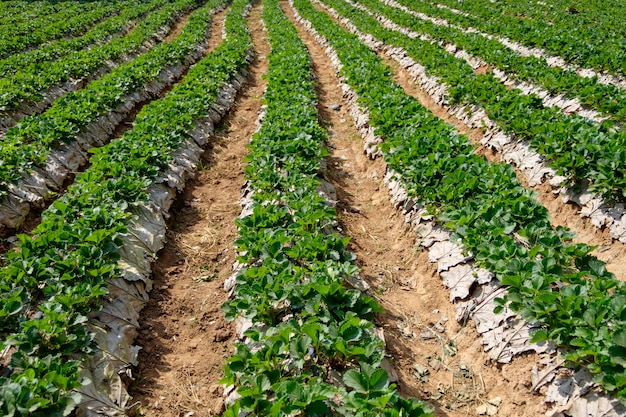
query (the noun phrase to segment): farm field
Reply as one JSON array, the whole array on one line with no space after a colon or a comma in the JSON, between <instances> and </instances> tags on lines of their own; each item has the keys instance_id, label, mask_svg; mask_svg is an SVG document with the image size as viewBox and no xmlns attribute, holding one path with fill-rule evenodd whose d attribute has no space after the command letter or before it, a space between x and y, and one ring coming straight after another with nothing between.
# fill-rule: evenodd
<instances>
[{"instance_id":1,"label":"farm field","mask_svg":"<svg viewBox=\"0 0 626 417\"><path fill-rule=\"evenodd\" d=\"M620 1L354 0L198 0L34 1L8 0L0 4L0 416L239 416L243 415L380 416L626 416L626 79L624 29L617 16L626 12Z\"/></svg>"}]
</instances>

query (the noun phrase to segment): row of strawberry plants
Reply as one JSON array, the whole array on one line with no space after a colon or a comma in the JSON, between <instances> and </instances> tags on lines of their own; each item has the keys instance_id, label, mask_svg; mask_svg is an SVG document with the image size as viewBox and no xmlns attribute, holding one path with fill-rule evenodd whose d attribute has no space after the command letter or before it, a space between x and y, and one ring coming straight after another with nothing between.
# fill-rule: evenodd
<instances>
[{"instance_id":1,"label":"row of strawberry plants","mask_svg":"<svg viewBox=\"0 0 626 417\"><path fill-rule=\"evenodd\" d=\"M614 130L611 123L596 124L577 115L565 115L555 108L545 108L540 98L534 95L523 95L519 90L509 89L491 74L476 74L465 60L457 58L438 45L385 28L373 17L366 12L341 0L322 0L326 4L330 5L340 14L347 17L362 31L370 34L385 44L402 47L410 57L425 67L428 73L437 77L446 85L450 101L467 105L479 105L502 130L520 139L527 140L533 149L544 156L559 173L568 177L570 187L575 188L582 183L591 182L590 189L603 195L609 201L626 201L626 176L624 170L626 166L626 132Z\"/></svg>"},{"instance_id":2,"label":"row of strawberry plants","mask_svg":"<svg viewBox=\"0 0 626 417\"><path fill-rule=\"evenodd\" d=\"M353 255L346 248L348 240L331 231L337 221L336 214L319 192L321 163L328 152L324 149L325 132L317 122L315 82L309 55L295 28L283 14L277 0L263 0L263 15L271 47L263 123L251 142L245 170L252 194L248 214L237 221L240 236L235 243L240 253L238 261L246 266L237 274L234 298L222 306L228 319L244 317L254 323L245 333L245 343L238 343L236 354L227 361L225 382L236 386L238 399L226 409L225 416L254 415L309 415L412 416L429 415L425 405L414 399L402 399L380 365L384 357L383 342L372 332L374 315L381 307L372 299L344 286L344 279L357 273Z\"/></svg>"},{"instance_id":3,"label":"row of strawberry plants","mask_svg":"<svg viewBox=\"0 0 626 417\"><path fill-rule=\"evenodd\" d=\"M623 4L618 1L604 1L594 4L590 1L578 2L573 1L561 2L529 2L507 1L492 2L485 0L472 0L472 7L480 7L482 11L496 18L503 14L527 21L537 28L540 23L557 25L567 31L586 30L587 25L592 25L597 33L621 31L620 22L621 18L620 13L623 9Z\"/></svg>"},{"instance_id":4,"label":"row of strawberry plants","mask_svg":"<svg viewBox=\"0 0 626 417\"><path fill-rule=\"evenodd\" d=\"M18 125L8 130L0 146L3 162L0 168L0 223L11 228L18 227L28 213L31 204L38 205L51 194L51 189L59 189L70 173L78 168L87 159L79 155L86 153L90 147L101 145L122 119L139 101L148 99L151 94L156 94L179 75L185 67L199 59L206 47L206 34L211 11L217 7L224 4L224 0L212 0L203 7L192 13L183 30L173 42L160 44L150 51L121 66L82 89L71 93L60 99L49 109L41 115L27 117ZM175 4L177 8L190 6L187 0ZM38 184L37 191L27 192L34 184ZM72 145L69 150L63 145Z\"/></svg>"},{"instance_id":5,"label":"row of strawberry plants","mask_svg":"<svg viewBox=\"0 0 626 417\"><path fill-rule=\"evenodd\" d=\"M382 150L389 167L395 171L411 195L427 207L442 225L453 232L453 237L460 240L479 266L491 270L508 290L508 297L499 300L500 308L506 304L528 321L540 323L545 327L534 335L534 341L549 339L566 348L565 358L572 362L589 368L595 375L596 381L622 399L626 399L626 286L606 270L604 263L589 254L593 248L580 244L567 244L573 234L561 228L552 229L547 210L534 199L534 194L520 185L511 166L504 164L490 163L483 157L476 155L469 140L431 113L393 81L392 73L371 50L336 24L325 14L316 10L308 0L296 0L297 8L328 40L337 52L343 66L342 75L359 96L359 104L369 110L370 121L378 136L385 138Z\"/></svg>"},{"instance_id":6,"label":"row of strawberry plants","mask_svg":"<svg viewBox=\"0 0 626 417\"><path fill-rule=\"evenodd\" d=\"M16 121L10 117L16 110L29 114L37 111L38 101L57 98L54 94L48 97L52 88L77 79L93 77L93 74L109 70L111 63L116 63L131 55L141 51L145 44L155 37L162 27L170 23L181 13L198 4L200 0L179 0L170 4L158 11L149 15L128 35L94 47L90 49L81 50L71 53L63 58L45 65L30 65L7 77L0 78L0 114L8 115L6 124ZM34 104L33 109L29 108L30 104Z\"/></svg>"},{"instance_id":7,"label":"row of strawberry plants","mask_svg":"<svg viewBox=\"0 0 626 417\"><path fill-rule=\"evenodd\" d=\"M571 98L576 97L583 104L598 110L611 119L622 122L626 119L626 92L612 85L600 84L597 79L581 77L574 71L548 66L545 60L530 56L526 57L508 48L498 41L490 39L475 33L467 33L461 30L448 26L437 25L427 20L417 19L413 16L403 11L385 4L379 0L357 0L373 12L387 17L397 24L411 29L419 33L426 34L433 39L454 45L496 67L517 78L540 86L552 94L563 94Z\"/></svg>"},{"instance_id":8,"label":"row of strawberry plants","mask_svg":"<svg viewBox=\"0 0 626 417\"><path fill-rule=\"evenodd\" d=\"M61 8L48 8L44 7L40 8L39 12L35 14L30 14L29 19L22 19L19 21L8 19L8 21L3 21L0 27L0 39L11 37L15 37L26 34L33 31L39 30L53 24L66 19L73 14L78 14L90 11L97 7L98 3L88 4L83 3L81 4L71 4L69 10L64 10ZM28 8L27 5L22 7Z\"/></svg>"},{"instance_id":9,"label":"row of strawberry plants","mask_svg":"<svg viewBox=\"0 0 626 417\"><path fill-rule=\"evenodd\" d=\"M53 3L41 1L31 2L21 1L4 1L0 3L0 22L8 24L21 22L36 18L42 15L46 15L54 13L62 9L64 4L60 3Z\"/></svg>"},{"instance_id":10,"label":"row of strawberry plants","mask_svg":"<svg viewBox=\"0 0 626 417\"><path fill-rule=\"evenodd\" d=\"M621 20L620 14L623 10L623 4L620 0L597 1L552 1L548 3L536 2L530 7L522 3L515 1L502 2L499 6L498 12L511 14L528 19L539 20L553 20L560 24L564 24L573 30L589 25L593 25L601 29L611 31L622 30L622 34L626 33L620 26Z\"/></svg>"},{"instance_id":11,"label":"row of strawberry plants","mask_svg":"<svg viewBox=\"0 0 626 417\"><path fill-rule=\"evenodd\" d=\"M165 0L154 0L147 3L142 0L134 0L127 3L119 15L113 15L91 29L82 36L68 39L64 38L49 43L39 48L16 54L4 59L0 60L0 77L6 77L33 64L38 64L40 72L42 63L53 61L65 56L72 52L107 41L112 37L116 37L128 30L135 19L165 4Z\"/></svg>"},{"instance_id":12,"label":"row of strawberry plants","mask_svg":"<svg viewBox=\"0 0 626 417\"><path fill-rule=\"evenodd\" d=\"M86 359L101 347L94 346L94 336L88 329L88 316L96 314L100 304L107 302L108 282L120 276L125 258L134 249L121 246L128 237L128 223L141 217L141 211L155 199L162 183L168 184L167 176L178 170L176 156L191 146L190 152L202 152L191 136L197 122L202 124L206 115L219 108L221 90L246 67L250 58L251 40L242 15L247 1L239 0L232 7L225 22L226 39L215 51L191 68L181 83L177 84L165 97L149 104L139 113L133 127L120 138L95 151L90 168L80 175L64 196L43 213L41 225L35 229L32 236L21 236L16 248L8 253L6 267L1 270L2 334L8 337L3 345L14 347L10 365L0 378L0 409L5 416L38 415L66 415L79 400L76 393L83 384L104 382L80 379L80 359ZM142 257L155 256L140 251Z\"/></svg>"},{"instance_id":13,"label":"row of strawberry plants","mask_svg":"<svg viewBox=\"0 0 626 417\"><path fill-rule=\"evenodd\" d=\"M0 58L4 58L9 56L14 53L20 52L28 48L37 46L51 40L66 36L76 35L81 33L108 15L119 12L125 2L126 1L84 3L75 3L60 12L55 22L49 25L37 28L22 35L13 37L11 36L0 38Z\"/></svg>"},{"instance_id":14,"label":"row of strawberry plants","mask_svg":"<svg viewBox=\"0 0 626 417\"><path fill-rule=\"evenodd\" d=\"M472 27L491 34L506 36L511 39L521 42L525 45L542 48L576 65L608 71L622 77L626 76L626 52L623 47L623 34L618 30L596 29L596 25L590 25L574 30L559 22L548 24L543 20L539 21L531 21L504 14L495 13L488 7L472 2L458 2L454 0L441 0L437 2L466 13L456 13L448 9L434 6L430 2L422 1L417 2L402 0L400 2L410 8L419 9L425 13L433 16L442 17L451 22L467 27ZM568 13L564 9L562 14Z\"/></svg>"}]
</instances>

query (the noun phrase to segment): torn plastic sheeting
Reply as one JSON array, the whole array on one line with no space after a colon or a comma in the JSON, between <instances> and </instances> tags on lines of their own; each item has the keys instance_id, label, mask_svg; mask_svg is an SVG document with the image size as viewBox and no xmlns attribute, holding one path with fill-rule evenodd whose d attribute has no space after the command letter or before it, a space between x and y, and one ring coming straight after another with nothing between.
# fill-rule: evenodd
<instances>
[{"instance_id":1,"label":"torn plastic sheeting","mask_svg":"<svg viewBox=\"0 0 626 417\"><path fill-rule=\"evenodd\" d=\"M152 280L148 280L147 282L133 281L129 281L120 276L109 280L109 292L108 296L112 298L121 297L126 297L129 303L131 303L136 310L140 310L142 305L149 300L149 293L152 288Z\"/></svg>"},{"instance_id":2,"label":"torn plastic sheeting","mask_svg":"<svg viewBox=\"0 0 626 417\"><path fill-rule=\"evenodd\" d=\"M523 171L525 175L528 182L529 186L533 187L541 184L544 182L544 178L552 176L556 171L542 163L530 168Z\"/></svg>"},{"instance_id":3,"label":"torn plastic sheeting","mask_svg":"<svg viewBox=\"0 0 626 417\"><path fill-rule=\"evenodd\" d=\"M581 369L572 376L558 378L549 385L546 395L546 402L556 404L555 408L549 411L546 415L552 417L587 417L591 416L614 417L618 417L626 415L626 406L612 396L608 396L599 392L593 381L593 376L585 369Z\"/></svg>"},{"instance_id":4,"label":"torn plastic sheeting","mask_svg":"<svg viewBox=\"0 0 626 417\"><path fill-rule=\"evenodd\" d=\"M105 145L107 138L100 135L96 133L95 129L89 128L81 135L84 138L85 142L91 145L91 147L100 147ZM83 150L88 151L89 148L81 147Z\"/></svg>"},{"instance_id":5,"label":"torn plastic sheeting","mask_svg":"<svg viewBox=\"0 0 626 417\"><path fill-rule=\"evenodd\" d=\"M415 231L422 221L423 220L421 216L423 211L423 207L413 199L409 199L402 207L406 223L408 224L409 228ZM410 207L411 209L405 210L406 207ZM420 245L420 241L415 244Z\"/></svg>"},{"instance_id":6,"label":"torn plastic sheeting","mask_svg":"<svg viewBox=\"0 0 626 417\"><path fill-rule=\"evenodd\" d=\"M131 266L138 270L138 272L146 276L150 274L151 269L150 267L152 260L151 254L154 253L151 249L146 247L143 241L139 241L135 236L129 233L124 235L122 238L123 242L119 252L121 259Z\"/></svg>"},{"instance_id":7,"label":"torn plastic sheeting","mask_svg":"<svg viewBox=\"0 0 626 417\"><path fill-rule=\"evenodd\" d=\"M188 135L200 146L204 146L208 141L208 137L214 132L214 128L212 123L208 119L206 122L197 125Z\"/></svg>"},{"instance_id":8,"label":"torn plastic sheeting","mask_svg":"<svg viewBox=\"0 0 626 417\"><path fill-rule=\"evenodd\" d=\"M407 198L405 202L400 207L403 214L411 216L411 213L417 213L417 211L423 208L415 199L411 198ZM410 220L407 222L410 223Z\"/></svg>"},{"instance_id":9,"label":"torn plastic sheeting","mask_svg":"<svg viewBox=\"0 0 626 417\"><path fill-rule=\"evenodd\" d=\"M469 316L475 322L478 333L482 334L494 329L507 319L514 316L515 314L507 308L499 313L493 313L497 305L494 301L496 297L502 297L506 294L506 290L500 286L496 290L489 294L478 304L470 311Z\"/></svg>"},{"instance_id":10,"label":"torn plastic sheeting","mask_svg":"<svg viewBox=\"0 0 626 417\"><path fill-rule=\"evenodd\" d=\"M502 152L505 145L511 143L511 139L504 132L500 131L495 134L490 135L486 133L481 141L481 144L497 151L498 152Z\"/></svg>"},{"instance_id":11,"label":"torn plastic sheeting","mask_svg":"<svg viewBox=\"0 0 626 417\"><path fill-rule=\"evenodd\" d=\"M0 201L0 224L9 228L15 228L22 224L27 215L30 210L30 206L28 202L18 198L12 198L8 195L4 195Z\"/></svg>"},{"instance_id":12,"label":"torn plastic sheeting","mask_svg":"<svg viewBox=\"0 0 626 417\"><path fill-rule=\"evenodd\" d=\"M626 215L623 215L620 220L614 220L609 229L611 237L618 240L623 243L626 243Z\"/></svg>"},{"instance_id":13,"label":"torn plastic sheeting","mask_svg":"<svg viewBox=\"0 0 626 417\"><path fill-rule=\"evenodd\" d=\"M120 273L122 277L128 281L146 281L147 277L143 274L141 270L132 265L128 263L123 259L117 262L120 269Z\"/></svg>"},{"instance_id":14,"label":"torn plastic sheeting","mask_svg":"<svg viewBox=\"0 0 626 417\"><path fill-rule=\"evenodd\" d=\"M60 160L54 155L49 155L46 159L46 165L43 170L48 178L51 179L47 182L53 184L53 189L57 190L61 188L70 172Z\"/></svg>"},{"instance_id":15,"label":"torn plastic sheeting","mask_svg":"<svg viewBox=\"0 0 626 417\"><path fill-rule=\"evenodd\" d=\"M164 177L170 187L175 188L179 191L183 190L185 185L186 179L193 174L198 163L202 151L191 138L187 138L173 157L174 161L169 164L169 169Z\"/></svg>"},{"instance_id":16,"label":"torn plastic sheeting","mask_svg":"<svg viewBox=\"0 0 626 417\"><path fill-rule=\"evenodd\" d=\"M535 328L518 316L506 320L499 326L483 334L483 338L482 342L491 359L500 363L509 363L513 357L526 352L532 351L539 353L553 352L555 350L553 345L546 342L534 343L530 343L531 331Z\"/></svg>"},{"instance_id":17,"label":"torn plastic sheeting","mask_svg":"<svg viewBox=\"0 0 626 417\"><path fill-rule=\"evenodd\" d=\"M81 370L81 376L91 382L77 389L82 396L81 402L76 411L77 417L126 417L126 409L131 398L126 391L120 377L117 373L111 361L109 361L105 353L101 351L95 354L84 361Z\"/></svg>"},{"instance_id":18,"label":"torn plastic sheeting","mask_svg":"<svg viewBox=\"0 0 626 417\"><path fill-rule=\"evenodd\" d=\"M317 191L320 196L325 199L327 204L331 207L335 207L338 201L336 189L332 184L322 178L320 181L320 185L317 186Z\"/></svg>"},{"instance_id":19,"label":"torn plastic sheeting","mask_svg":"<svg viewBox=\"0 0 626 417\"><path fill-rule=\"evenodd\" d=\"M151 206L142 205L133 209L133 213L138 216L129 223L129 236L135 237L140 244L154 253L161 249L162 243L165 238L166 228L165 222L159 210Z\"/></svg>"},{"instance_id":20,"label":"torn plastic sheeting","mask_svg":"<svg viewBox=\"0 0 626 417\"><path fill-rule=\"evenodd\" d=\"M599 228L603 227L606 223L612 222L612 219L603 212L602 208L603 202L601 199L595 198L582 208L579 215L584 218L586 217L591 219L592 224Z\"/></svg>"},{"instance_id":21,"label":"torn plastic sheeting","mask_svg":"<svg viewBox=\"0 0 626 417\"><path fill-rule=\"evenodd\" d=\"M121 321L113 327L109 324L113 321L109 319L107 323L99 319L106 318L107 314L102 314L102 316L96 319L106 326L116 330L110 331L95 323L89 324L89 329L95 336L94 340L101 349L103 353L109 357L109 360L117 371L132 365L136 366L140 347L131 344L138 334L138 329L130 324ZM111 353L115 350L115 354Z\"/></svg>"},{"instance_id":22,"label":"torn plastic sheeting","mask_svg":"<svg viewBox=\"0 0 626 417\"><path fill-rule=\"evenodd\" d=\"M433 226L432 222L428 222L417 225L414 230L417 236L417 243L426 248L430 248L435 243L449 240L450 236L449 232L442 228L438 226Z\"/></svg>"},{"instance_id":23,"label":"torn plastic sheeting","mask_svg":"<svg viewBox=\"0 0 626 417\"><path fill-rule=\"evenodd\" d=\"M199 161L201 155L203 151L196 143L192 138L188 137L184 142L181 148L174 156L174 162L189 171L195 171L197 165Z\"/></svg>"},{"instance_id":24,"label":"torn plastic sheeting","mask_svg":"<svg viewBox=\"0 0 626 417\"><path fill-rule=\"evenodd\" d=\"M433 244L431 248L429 248L429 262L437 262L437 268L438 272L446 271L451 268L472 258L463 254L463 246L447 241L445 242L437 242Z\"/></svg>"},{"instance_id":25,"label":"torn plastic sheeting","mask_svg":"<svg viewBox=\"0 0 626 417\"><path fill-rule=\"evenodd\" d=\"M165 208L169 209L169 208L173 202L176 195L176 191L174 189L170 188L163 184L154 184L149 190L149 199L153 202L154 206L160 208L162 214L165 218L169 218L169 214Z\"/></svg>"},{"instance_id":26,"label":"torn plastic sheeting","mask_svg":"<svg viewBox=\"0 0 626 417\"><path fill-rule=\"evenodd\" d=\"M473 268L467 264L463 264L451 268L447 271L443 272L440 274L443 279L444 285L450 289L450 300L453 301L456 299L464 299L469 295L471 287L476 283L476 279L473 274Z\"/></svg>"},{"instance_id":27,"label":"torn plastic sheeting","mask_svg":"<svg viewBox=\"0 0 626 417\"><path fill-rule=\"evenodd\" d=\"M85 153L83 153L79 146L66 146L64 145L49 155L47 159L58 167L61 166L64 171L63 175L67 176L70 172L74 172L81 166L87 163L89 156ZM63 181L57 181L57 183L62 182Z\"/></svg>"},{"instance_id":28,"label":"torn plastic sheeting","mask_svg":"<svg viewBox=\"0 0 626 417\"><path fill-rule=\"evenodd\" d=\"M20 183L16 185L12 184L8 185L7 190L7 198L14 198L20 201L24 201L35 206L42 206L44 197L47 197L52 192L47 188L47 183L42 175L38 175L38 173L34 173L34 174L20 181Z\"/></svg>"},{"instance_id":29,"label":"torn plastic sheeting","mask_svg":"<svg viewBox=\"0 0 626 417\"><path fill-rule=\"evenodd\" d=\"M450 300L453 301L456 299L466 299L470 294L470 290L475 283L482 284L489 283L494 275L490 272L483 269L476 269L473 265L467 264L462 264L451 268L447 271L440 274L444 281L444 285L450 289Z\"/></svg>"},{"instance_id":30,"label":"torn plastic sheeting","mask_svg":"<svg viewBox=\"0 0 626 417\"><path fill-rule=\"evenodd\" d=\"M138 311L129 303L127 301L128 296L124 296L120 298L109 299L102 309L93 313L92 316L97 317L99 321L103 323L115 333L121 332L123 334L125 330L122 330L128 326L134 327L136 329L140 328L138 320L139 316Z\"/></svg>"}]
</instances>

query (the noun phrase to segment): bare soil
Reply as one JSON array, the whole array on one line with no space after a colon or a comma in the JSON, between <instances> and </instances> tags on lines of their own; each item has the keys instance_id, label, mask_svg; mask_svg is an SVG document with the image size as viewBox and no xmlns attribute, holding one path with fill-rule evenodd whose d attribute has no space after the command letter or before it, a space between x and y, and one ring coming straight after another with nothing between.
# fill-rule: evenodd
<instances>
[{"instance_id":1,"label":"bare soil","mask_svg":"<svg viewBox=\"0 0 626 417\"><path fill-rule=\"evenodd\" d=\"M238 98L233 109L218 128L203 157L201 166L195 179L188 184L173 213L168 233L168 241L154 266L154 287L144 311L137 343L144 347L139 355L138 380L131 388L131 395L140 405L138 412L149 417L212 416L223 411L223 386L216 384L223 376L224 359L233 353L235 338L233 325L225 320L219 306L228 298L222 288L224 280L231 274L235 256L233 243L237 236L235 221L241 210L239 204L241 188L244 184L243 159L248 152L246 146L255 129L265 83L261 76L267 71L268 42L260 24L260 7L258 3L252 9L248 22L252 33L257 59L250 67L251 75L248 85Z\"/></svg>"},{"instance_id":2,"label":"bare soil","mask_svg":"<svg viewBox=\"0 0 626 417\"><path fill-rule=\"evenodd\" d=\"M479 75L484 75L493 71L494 67L491 65L483 65L478 68L475 69L474 72Z\"/></svg>"},{"instance_id":3,"label":"bare soil","mask_svg":"<svg viewBox=\"0 0 626 417\"><path fill-rule=\"evenodd\" d=\"M193 10L190 10L183 15L182 18L178 19L175 25L165 38L163 39L163 43L167 43L171 42L176 39L186 25Z\"/></svg>"},{"instance_id":4,"label":"bare soil","mask_svg":"<svg viewBox=\"0 0 626 417\"><path fill-rule=\"evenodd\" d=\"M428 261L428 254L415 245L415 239L405 226L403 218L390 202L386 185L382 182L385 166L382 160L371 161L364 155L362 142L350 116L348 106L342 98L338 80L328 58L309 33L297 24L299 32L310 51L319 83L320 113L330 135L328 166L330 178L338 193L338 213L344 234L351 237L351 248L356 254L362 277L372 286L372 293L387 311L379 317L379 324L385 331L387 349L399 377L397 384L402 395L419 397L433 405L437 416L477 416L476 408L490 400L501 397L499 415L534 416L542 415L547 409L544 405L542 396L529 393L531 367L539 359L533 355L515 359L511 365L497 365L492 363L482 349L479 336L472 325L462 326L455 321L455 310L449 299L449 291L441 283L436 273L436 266ZM288 16L295 22L292 11L285 5ZM448 113L435 113L449 120ZM335 103L341 106L339 110L333 110Z\"/></svg>"}]
</instances>

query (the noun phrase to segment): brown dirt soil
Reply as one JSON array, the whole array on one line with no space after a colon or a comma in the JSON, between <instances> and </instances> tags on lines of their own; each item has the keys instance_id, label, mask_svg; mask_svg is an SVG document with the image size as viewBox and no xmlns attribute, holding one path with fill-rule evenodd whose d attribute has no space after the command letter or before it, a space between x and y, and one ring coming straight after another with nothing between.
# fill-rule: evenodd
<instances>
[{"instance_id":1,"label":"brown dirt soil","mask_svg":"<svg viewBox=\"0 0 626 417\"><path fill-rule=\"evenodd\" d=\"M234 107L222 123L202 159L202 165L195 179L188 184L171 219L167 243L154 267L154 288L144 311L137 343L143 347L139 357L138 380L131 389L131 395L140 405L138 412L149 417L211 416L223 410L222 387L216 383L223 377L222 370L225 358L233 353L235 337L233 324L225 321L219 306L228 298L222 288L224 280L231 274L235 256L233 244L238 234L234 222L241 210L239 204L241 187L244 183L243 158L248 152L246 146L255 129L265 83L261 77L267 70L266 56L269 51L269 45L260 24L260 8L258 3L252 10L248 21L252 32L257 59L252 65L249 84L237 100Z\"/></svg>"},{"instance_id":2,"label":"brown dirt soil","mask_svg":"<svg viewBox=\"0 0 626 417\"><path fill-rule=\"evenodd\" d=\"M415 246L415 239L405 226L403 218L390 202L386 185L383 184L384 164L382 160L371 161L364 155L360 136L354 126L333 69L328 58L309 33L297 25L300 34L310 51L319 82L320 112L330 135L329 179L336 186L339 200L338 213L344 234L351 237L351 249L356 253L362 276L372 287L372 295L376 297L387 311L379 317L379 325L383 327L389 353L399 376L398 386L402 395L419 397L433 405L437 416L477 416L476 408L487 401L499 397L503 400L497 415L534 416L542 415L546 410L542 397L528 392L530 385L530 369L539 359L534 354L519 358L509 365L494 365L482 350L479 337L472 324L464 328L455 321L455 310L449 299L449 292L442 284L436 273L436 266L428 261L428 254ZM294 22L292 10L285 4L284 9ZM330 110L333 103L342 105L338 111Z\"/></svg>"},{"instance_id":3,"label":"brown dirt soil","mask_svg":"<svg viewBox=\"0 0 626 417\"><path fill-rule=\"evenodd\" d=\"M490 65L483 65L473 71L479 75L483 75L492 72L494 68L494 66Z\"/></svg>"},{"instance_id":4,"label":"brown dirt soil","mask_svg":"<svg viewBox=\"0 0 626 417\"><path fill-rule=\"evenodd\" d=\"M163 43L167 43L171 42L176 39L186 25L193 10L190 10L183 15L182 18L178 19L175 25L170 31L167 36L163 39Z\"/></svg>"}]
</instances>

